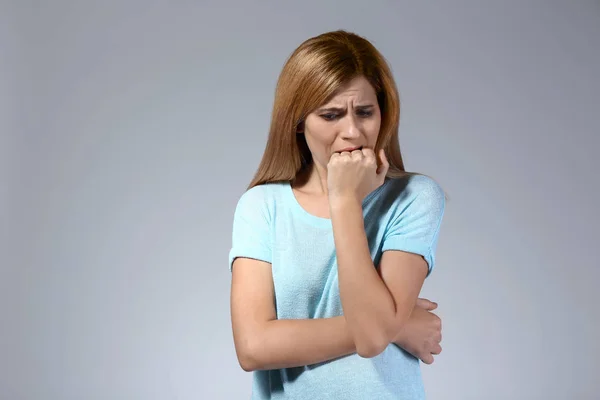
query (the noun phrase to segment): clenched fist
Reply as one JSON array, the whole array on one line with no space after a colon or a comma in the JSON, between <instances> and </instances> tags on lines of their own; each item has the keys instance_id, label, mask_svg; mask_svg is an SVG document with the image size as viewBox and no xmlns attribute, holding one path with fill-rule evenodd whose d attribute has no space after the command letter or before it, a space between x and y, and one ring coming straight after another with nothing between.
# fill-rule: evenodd
<instances>
[{"instance_id":1,"label":"clenched fist","mask_svg":"<svg viewBox=\"0 0 600 400\"><path fill-rule=\"evenodd\" d=\"M329 197L330 201L341 198L355 200L362 203L365 197L384 183L389 166L384 150L380 150L379 154L381 161L381 165L378 169L377 157L373 150L369 148L364 148L348 152L334 153L331 157L327 166L327 176Z\"/></svg>"}]
</instances>

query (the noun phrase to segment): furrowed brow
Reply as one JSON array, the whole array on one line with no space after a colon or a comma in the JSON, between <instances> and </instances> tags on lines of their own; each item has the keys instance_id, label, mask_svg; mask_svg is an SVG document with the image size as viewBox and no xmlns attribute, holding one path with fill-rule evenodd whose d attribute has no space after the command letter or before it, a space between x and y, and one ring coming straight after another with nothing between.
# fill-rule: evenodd
<instances>
[{"instance_id":1,"label":"furrowed brow","mask_svg":"<svg viewBox=\"0 0 600 400\"><path fill-rule=\"evenodd\" d=\"M317 110L318 113L329 112L345 112L346 110L345 108L335 107L325 107L327 108L322 108ZM362 110L370 109L374 107L374 105L370 104L366 104L364 105L359 105L354 108Z\"/></svg>"}]
</instances>

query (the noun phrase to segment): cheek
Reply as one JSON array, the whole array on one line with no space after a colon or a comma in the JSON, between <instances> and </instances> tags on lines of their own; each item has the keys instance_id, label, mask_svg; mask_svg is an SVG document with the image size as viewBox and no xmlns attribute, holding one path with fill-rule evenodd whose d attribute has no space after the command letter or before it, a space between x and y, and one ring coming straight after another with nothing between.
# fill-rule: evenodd
<instances>
[{"instance_id":1,"label":"cheek","mask_svg":"<svg viewBox=\"0 0 600 400\"><path fill-rule=\"evenodd\" d=\"M370 141L374 143L379 135L381 127L381 122L378 118L377 120L373 120L368 124L367 129L367 135Z\"/></svg>"},{"instance_id":2,"label":"cheek","mask_svg":"<svg viewBox=\"0 0 600 400\"><path fill-rule=\"evenodd\" d=\"M326 137L320 136L312 136L307 138L307 143L312 154L314 158L321 159L326 156L329 151L331 144Z\"/></svg>"},{"instance_id":3,"label":"cheek","mask_svg":"<svg viewBox=\"0 0 600 400\"><path fill-rule=\"evenodd\" d=\"M310 130L306 134L306 139L312 152L318 154L323 153L327 153L335 139L335 134L331 127L321 124L317 123L313 123Z\"/></svg>"}]
</instances>

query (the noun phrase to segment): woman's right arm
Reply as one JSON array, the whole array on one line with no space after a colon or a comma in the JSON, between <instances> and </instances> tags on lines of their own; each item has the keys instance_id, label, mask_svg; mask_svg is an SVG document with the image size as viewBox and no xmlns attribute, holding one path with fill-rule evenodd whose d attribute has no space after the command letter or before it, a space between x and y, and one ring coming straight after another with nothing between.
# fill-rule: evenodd
<instances>
[{"instance_id":1,"label":"woman's right arm","mask_svg":"<svg viewBox=\"0 0 600 400\"><path fill-rule=\"evenodd\" d=\"M270 263L247 258L236 258L232 268L231 305L231 315L234 341L237 357L242 368L246 371L288 368L313 364L326 361L357 352L343 316L318 319L277 319L274 302L274 288Z\"/></svg>"},{"instance_id":2,"label":"woman's right arm","mask_svg":"<svg viewBox=\"0 0 600 400\"><path fill-rule=\"evenodd\" d=\"M270 263L247 258L237 258L234 262L232 272L231 303L231 314L235 349L241 367L246 371L288 368L324 362L350 354L356 353L356 348L349 330L344 316L316 319L277 319L274 304L274 290ZM431 312L438 305L425 299L418 299L415 308L402 332L398 334L393 343L407 351L427 364L433 363L433 356L441 353L441 322L440 318Z\"/></svg>"}]
</instances>

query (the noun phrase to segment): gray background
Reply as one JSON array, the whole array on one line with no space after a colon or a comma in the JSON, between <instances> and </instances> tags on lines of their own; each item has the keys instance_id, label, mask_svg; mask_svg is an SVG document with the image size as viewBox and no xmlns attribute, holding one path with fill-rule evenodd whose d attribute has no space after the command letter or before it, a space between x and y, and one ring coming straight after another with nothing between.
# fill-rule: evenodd
<instances>
[{"instance_id":1,"label":"gray background","mask_svg":"<svg viewBox=\"0 0 600 400\"><path fill-rule=\"evenodd\" d=\"M290 2L260 1L168 2L3 2L0 14L0 117L2 141L0 316L0 399L248 399L252 377L237 365L230 328L228 254L234 206L259 162L266 138L276 79L286 57L306 38L342 27L370 38L391 62L403 100L400 139L408 169L429 174L441 183L450 196L439 245L437 270L426 283L423 295L439 302L444 325L443 353L423 371L429 399L593 399L600 394L598 284L598 180L594 156L599 145L600 3L592 1L439 1L435 2L363 1L329 1Z\"/></svg>"}]
</instances>

